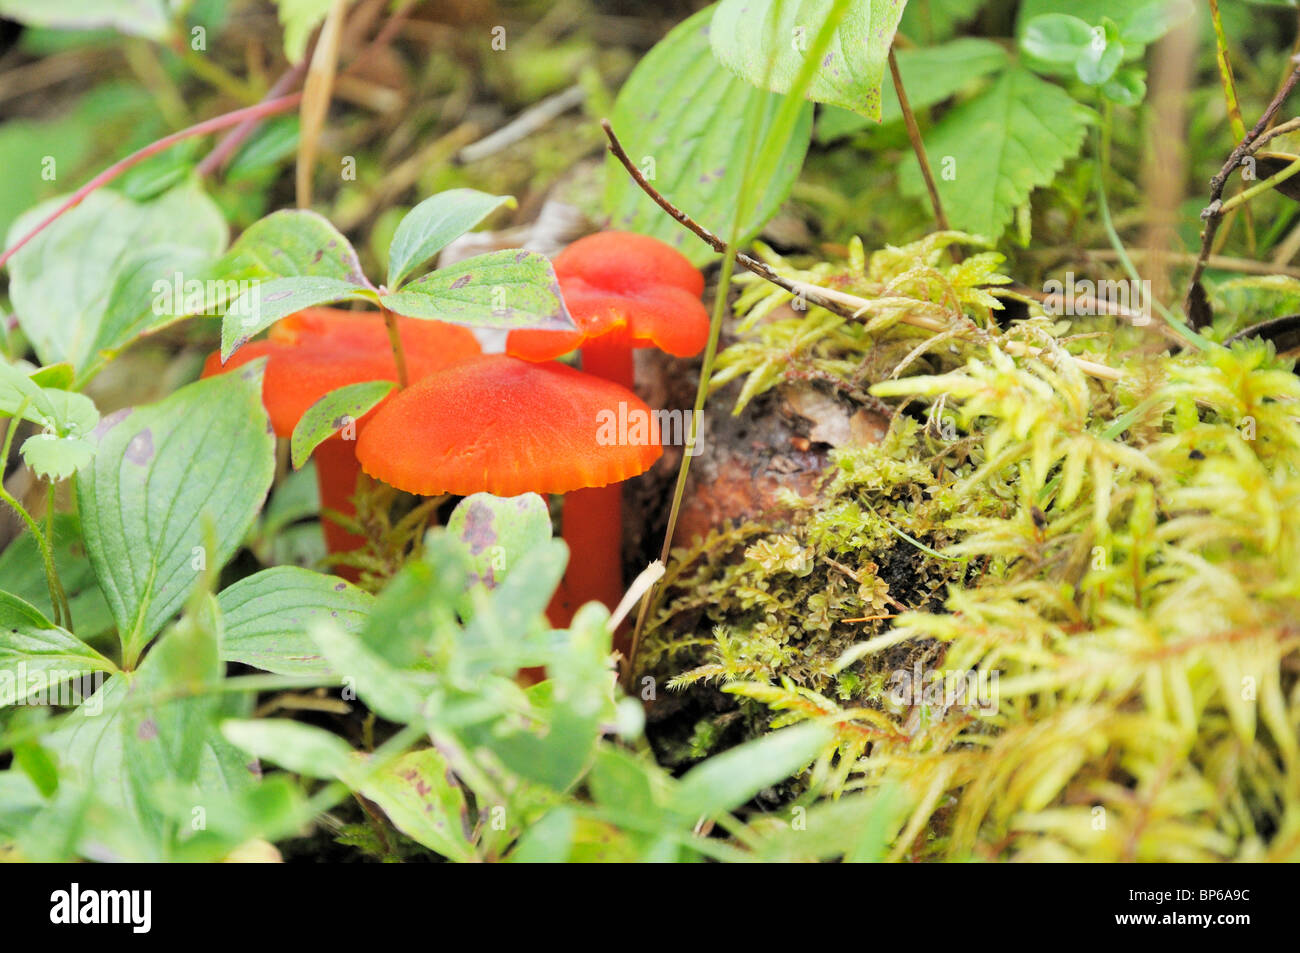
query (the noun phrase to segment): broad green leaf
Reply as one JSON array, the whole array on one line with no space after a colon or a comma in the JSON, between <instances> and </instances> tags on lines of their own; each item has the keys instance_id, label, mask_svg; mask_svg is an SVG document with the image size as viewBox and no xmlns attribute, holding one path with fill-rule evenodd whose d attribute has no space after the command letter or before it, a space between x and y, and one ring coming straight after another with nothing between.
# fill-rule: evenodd
<instances>
[{"instance_id":1,"label":"broad green leaf","mask_svg":"<svg viewBox=\"0 0 1300 953\"><path fill-rule=\"evenodd\" d=\"M351 748L339 737L322 729L286 719L228 719L221 723L221 733L228 741L257 758L269 761L285 769L307 777L326 779L352 776L355 772Z\"/></svg>"},{"instance_id":2,"label":"broad green leaf","mask_svg":"<svg viewBox=\"0 0 1300 953\"><path fill-rule=\"evenodd\" d=\"M1034 188L1049 184L1067 160L1079 153L1092 113L1074 101L1065 91L1020 67L1005 72L983 94L957 107L926 135L926 150L936 174L936 184L945 210L953 227L995 241ZM900 172L902 192L920 198L926 191L914 159Z\"/></svg>"},{"instance_id":3,"label":"broad green leaf","mask_svg":"<svg viewBox=\"0 0 1300 953\"><path fill-rule=\"evenodd\" d=\"M834 735L829 729L815 723L805 723L794 727L783 729L736 747L710 758L686 773L673 793L672 806L685 817L713 816L739 808L765 788L791 777L815 758Z\"/></svg>"},{"instance_id":4,"label":"broad green leaf","mask_svg":"<svg viewBox=\"0 0 1300 953\"><path fill-rule=\"evenodd\" d=\"M261 362L231 374L219 375L184 387L156 405L120 412L104 419L96 432L98 444L93 465L77 480L78 504L88 554L116 621L127 658L132 658L180 607L207 564L224 565L241 543L270 486L274 467L274 439L261 400ZM206 550L204 521L211 524L215 551Z\"/></svg>"},{"instance_id":5,"label":"broad green leaf","mask_svg":"<svg viewBox=\"0 0 1300 953\"><path fill-rule=\"evenodd\" d=\"M453 511L446 524L447 532L464 545L471 564L470 584L482 581L489 589L497 586L526 553L549 540L552 534L551 518L546 502L539 495L530 493L515 497L503 498L484 493L477 493L463 499Z\"/></svg>"},{"instance_id":6,"label":"broad green leaf","mask_svg":"<svg viewBox=\"0 0 1300 953\"><path fill-rule=\"evenodd\" d=\"M347 426L353 424L383 400L397 385L391 381L369 381L344 386L330 392L311 405L296 424L291 439L291 459L294 469L302 467L319 444Z\"/></svg>"},{"instance_id":7,"label":"broad green leaf","mask_svg":"<svg viewBox=\"0 0 1300 953\"><path fill-rule=\"evenodd\" d=\"M713 9L706 8L677 26L641 60L620 91L611 121L630 157L661 193L697 220L718 232L731 223L749 149L765 139L780 106L780 97L757 89L723 67L712 54L708 39ZM715 252L671 218L637 186L617 159L607 156L604 204L612 228L639 232L662 240L678 249L697 266L710 260ZM783 152L770 168L754 167L752 180L760 189L751 220L741 223L741 244L753 237L787 197L801 169L811 133L812 106L805 106ZM743 129L750 102L756 97L762 100L761 121L757 131L746 137Z\"/></svg>"},{"instance_id":8,"label":"broad green leaf","mask_svg":"<svg viewBox=\"0 0 1300 953\"><path fill-rule=\"evenodd\" d=\"M113 673L117 668L111 661L67 631L55 625L33 606L6 592L0 592L0 708L22 702L30 695L41 695L43 704L50 701L50 691L68 680L93 672Z\"/></svg>"},{"instance_id":9,"label":"broad green leaf","mask_svg":"<svg viewBox=\"0 0 1300 953\"><path fill-rule=\"evenodd\" d=\"M915 42L931 45L953 36L961 25L974 18L986 0L925 0L907 4L901 18L898 31Z\"/></svg>"},{"instance_id":10,"label":"broad green leaf","mask_svg":"<svg viewBox=\"0 0 1300 953\"><path fill-rule=\"evenodd\" d=\"M111 28L125 34L143 36L153 40L163 40L170 31L171 23L170 11L165 0L96 0L92 4L82 0L0 0L0 15L34 26L74 30L86 30L100 28Z\"/></svg>"},{"instance_id":11,"label":"broad green leaf","mask_svg":"<svg viewBox=\"0 0 1300 953\"><path fill-rule=\"evenodd\" d=\"M1001 45L982 38L964 37L938 46L900 50L896 54L899 69L910 105L916 111L946 100L976 80L1005 67L1009 61L1009 55ZM817 140L825 142L874 125L867 117L836 107L827 107L819 113L817 125ZM890 75L884 77L884 97L881 122L886 123L902 120L902 114Z\"/></svg>"},{"instance_id":12,"label":"broad green leaf","mask_svg":"<svg viewBox=\"0 0 1300 953\"><path fill-rule=\"evenodd\" d=\"M710 38L712 49L722 63L751 84L780 94L789 91L804 62L804 52L834 8L836 0L721 0L713 17ZM852 0L832 39L830 48L814 75L806 97L814 101L840 106L880 122L881 115L881 85L888 54L906 0Z\"/></svg>"},{"instance_id":13,"label":"broad green leaf","mask_svg":"<svg viewBox=\"0 0 1300 953\"><path fill-rule=\"evenodd\" d=\"M1143 45L1152 42L1174 25L1194 12L1193 0L1022 0L1018 10L1016 36L1023 36L1034 19L1045 14L1067 14L1080 19L1089 25L1099 25L1107 16L1120 25L1124 39ZM1296 6L1291 0L1286 0L1288 6Z\"/></svg>"},{"instance_id":14,"label":"broad green leaf","mask_svg":"<svg viewBox=\"0 0 1300 953\"><path fill-rule=\"evenodd\" d=\"M222 361L226 359L250 339L280 319L305 308L351 300L373 299L373 292L361 285L335 278L307 275L274 279L257 284L245 291L229 305L222 322Z\"/></svg>"},{"instance_id":15,"label":"broad green leaf","mask_svg":"<svg viewBox=\"0 0 1300 953\"><path fill-rule=\"evenodd\" d=\"M375 597L339 578L297 567L284 566L267 569L237 581L219 594L217 600L223 616L222 658L283 675L330 675L330 670L308 632L315 622L329 620L351 633L360 631L368 618Z\"/></svg>"},{"instance_id":16,"label":"broad green leaf","mask_svg":"<svg viewBox=\"0 0 1300 953\"><path fill-rule=\"evenodd\" d=\"M517 207L513 197L492 195L468 188L457 188L434 195L419 203L399 222L389 247L387 287L394 292L416 267L428 261L450 242L479 223L500 206Z\"/></svg>"},{"instance_id":17,"label":"broad green leaf","mask_svg":"<svg viewBox=\"0 0 1300 953\"><path fill-rule=\"evenodd\" d=\"M43 363L70 362L82 373L93 361L108 307L126 306L112 297L123 270L136 268L145 250L179 246L202 256L215 257L225 246L228 230L217 206L192 179L149 202L140 204L107 189L98 189L30 241L10 261L10 293L18 320ZM11 227L6 244L11 245L47 216L62 199L52 199L23 214ZM173 276L159 259L151 259L160 270L154 280L171 280ZM141 288L143 280L137 277L131 286Z\"/></svg>"},{"instance_id":18,"label":"broad green leaf","mask_svg":"<svg viewBox=\"0 0 1300 953\"><path fill-rule=\"evenodd\" d=\"M453 777L447 762L439 752L432 748L407 753L367 779L361 786L361 793L379 806L399 830L416 841L452 861L469 863L477 858L465 832L469 811L463 790Z\"/></svg>"},{"instance_id":19,"label":"broad green leaf","mask_svg":"<svg viewBox=\"0 0 1300 953\"><path fill-rule=\"evenodd\" d=\"M199 277L211 263L211 255L206 251L183 246L169 245L147 248L126 256L116 272L100 326L96 334L93 350L106 359L114 356L142 335L156 331L193 313L202 313L202 308L189 309L184 291L187 280L193 286L199 285Z\"/></svg>"},{"instance_id":20,"label":"broad green leaf","mask_svg":"<svg viewBox=\"0 0 1300 953\"><path fill-rule=\"evenodd\" d=\"M562 577L567 561L567 545L561 540L548 539L538 543L523 553L507 575L488 594L480 589L470 591L473 597L471 615L459 643L456 662L470 672L498 671L513 660L517 667L540 664L533 656L540 648L537 638L543 631L541 624L544 612Z\"/></svg>"},{"instance_id":21,"label":"broad green leaf","mask_svg":"<svg viewBox=\"0 0 1300 953\"><path fill-rule=\"evenodd\" d=\"M380 303L395 313L406 316L485 328L567 330L574 326L560 295L558 283L548 258L538 253L512 249L506 249L463 260L411 282L401 291L379 296Z\"/></svg>"}]
</instances>

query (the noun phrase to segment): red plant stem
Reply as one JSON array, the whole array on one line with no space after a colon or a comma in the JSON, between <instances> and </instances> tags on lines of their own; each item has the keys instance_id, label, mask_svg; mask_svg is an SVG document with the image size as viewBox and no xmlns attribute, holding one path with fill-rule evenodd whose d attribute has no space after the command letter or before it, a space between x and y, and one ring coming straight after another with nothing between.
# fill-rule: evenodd
<instances>
[{"instance_id":1,"label":"red plant stem","mask_svg":"<svg viewBox=\"0 0 1300 953\"><path fill-rule=\"evenodd\" d=\"M577 608L590 601L599 601L612 611L624 592L622 568L622 483L578 490L565 495L562 518L562 535L570 550L569 564L563 581L547 612L553 626L567 628ZM633 352L630 348L596 341L581 349L583 371L633 390L634 384ZM620 408L609 408L617 414Z\"/></svg>"},{"instance_id":2,"label":"red plant stem","mask_svg":"<svg viewBox=\"0 0 1300 953\"><path fill-rule=\"evenodd\" d=\"M328 553L335 554L361 549L367 543L364 538L348 531L322 511L329 509L348 516L354 516L356 511L352 501L361 469L355 453L355 441L346 441L338 434L320 443L313 453L322 510L321 523ZM336 574L355 583L358 573L349 566L334 567Z\"/></svg>"},{"instance_id":3,"label":"red plant stem","mask_svg":"<svg viewBox=\"0 0 1300 953\"><path fill-rule=\"evenodd\" d=\"M0 256L0 267L4 266L15 253L61 216L78 205L95 190L113 180L132 167L184 140L218 131L241 123L292 109L301 100L301 94L293 94L221 115L194 125L164 137L120 160L97 175L75 192L56 209Z\"/></svg>"}]
</instances>

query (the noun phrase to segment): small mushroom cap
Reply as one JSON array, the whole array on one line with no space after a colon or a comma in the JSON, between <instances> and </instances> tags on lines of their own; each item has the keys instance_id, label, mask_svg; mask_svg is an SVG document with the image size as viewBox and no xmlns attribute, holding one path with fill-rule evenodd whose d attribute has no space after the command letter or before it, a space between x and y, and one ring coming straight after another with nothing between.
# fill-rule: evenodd
<instances>
[{"instance_id":1,"label":"small mushroom cap","mask_svg":"<svg viewBox=\"0 0 1300 953\"><path fill-rule=\"evenodd\" d=\"M435 373L397 394L378 410L358 438L357 456L367 474L397 488L420 495L466 495L482 491L505 497L531 492L555 494L616 483L646 471L662 454L662 447L646 439L620 439L634 433L631 425L620 435L618 421L652 420L647 405L626 388L557 363L532 363L502 355L487 355Z\"/></svg>"},{"instance_id":2,"label":"small mushroom cap","mask_svg":"<svg viewBox=\"0 0 1300 953\"><path fill-rule=\"evenodd\" d=\"M508 334L507 353L530 360L550 360L595 339L629 348L654 346L674 356L690 357L702 350L709 336L709 315L700 299L704 286L703 276L679 251L656 239L631 232L606 231L587 236L566 247L553 262L566 306L578 327L576 331L518 330Z\"/></svg>"},{"instance_id":3,"label":"small mushroom cap","mask_svg":"<svg viewBox=\"0 0 1300 953\"><path fill-rule=\"evenodd\" d=\"M212 353L205 362L203 378L227 371L261 357L269 356L263 384L263 401L277 436L288 438L306 410L329 392L345 385L374 380L398 380L397 371L383 317L374 313L315 308L292 314L273 326L266 339L245 344L222 366L219 353ZM398 317L398 325L410 378L414 381L458 361L480 355L481 349L469 329L440 322Z\"/></svg>"}]
</instances>

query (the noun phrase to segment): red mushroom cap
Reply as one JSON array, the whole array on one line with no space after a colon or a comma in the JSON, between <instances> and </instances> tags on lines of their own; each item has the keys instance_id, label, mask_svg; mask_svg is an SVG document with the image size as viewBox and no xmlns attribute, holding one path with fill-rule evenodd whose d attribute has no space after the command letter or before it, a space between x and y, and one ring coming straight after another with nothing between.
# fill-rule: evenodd
<instances>
[{"instance_id":1,"label":"red mushroom cap","mask_svg":"<svg viewBox=\"0 0 1300 953\"><path fill-rule=\"evenodd\" d=\"M274 325L266 339L245 344L222 366L219 353L212 353L206 360L202 377L224 372L261 357L269 356L263 384L263 401L277 436L288 438L306 410L327 393L342 386L373 380L398 380L398 376L384 319L379 314L313 307L289 316ZM398 317L398 325L411 381L415 380L482 352L469 329L440 322Z\"/></svg>"},{"instance_id":2,"label":"red mushroom cap","mask_svg":"<svg viewBox=\"0 0 1300 953\"><path fill-rule=\"evenodd\" d=\"M557 494L616 483L646 471L663 453L657 443L600 442L602 411L633 420L639 411L649 421L649 407L626 388L556 363L532 363L501 355L488 355L435 373L397 394L378 410L358 438L357 456L367 474L399 489L422 495L489 493L505 497L530 492Z\"/></svg>"},{"instance_id":3,"label":"red mushroom cap","mask_svg":"<svg viewBox=\"0 0 1300 953\"><path fill-rule=\"evenodd\" d=\"M507 338L507 353L530 360L550 360L594 340L627 348L655 346L674 356L689 357L701 351L708 339L709 316L700 299L704 286L703 276L679 251L656 239L635 233L608 231L587 236L566 247L553 262L566 306L578 327L576 331L513 330Z\"/></svg>"}]
</instances>

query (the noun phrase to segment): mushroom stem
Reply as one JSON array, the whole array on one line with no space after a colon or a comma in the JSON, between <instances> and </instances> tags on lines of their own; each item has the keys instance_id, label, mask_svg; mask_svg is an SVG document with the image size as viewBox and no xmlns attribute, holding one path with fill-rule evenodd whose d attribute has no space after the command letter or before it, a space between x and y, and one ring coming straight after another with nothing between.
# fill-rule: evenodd
<instances>
[{"instance_id":1,"label":"mushroom stem","mask_svg":"<svg viewBox=\"0 0 1300 953\"><path fill-rule=\"evenodd\" d=\"M409 378L405 356L396 316L386 308L381 308L386 327L398 375L398 385L400 389L405 389L409 384Z\"/></svg>"},{"instance_id":2,"label":"mushroom stem","mask_svg":"<svg viewBox=\"0 0 1300 953\"><path fill-rule=\"evenodd\" d=\"M623 595L622 552L622 485L616 484L578 490L565 494L562 517L562 536L569 546L570 556L565 576L548 610L548 617L554 627L567 628L577 608L589 601L599 601L612 611ZM581 348L582 367L585 372L621 385L631 391L634 384L633 349L597 340ZM619 408L610 408L617 416Z\"/></svg>"},{"instance_id":3,"label":"mushroom stem","mask_svg":"<svg viewBox=\"0 0 1300 953\"><path fill-rule=\"evenodd\" d=\"M366 543L364 538L348 531L323 511L331 510L350 517L356 513L353 498L361 468L356 456L354 443L343 439L337 435L322 442L312 454L316 464L317 480L322 511L321 522L328 553L335 554L361 549ZM334 568L337 575L354 582L359 574L351 567L342 566Z\"/></svg>"}]
</instances>

